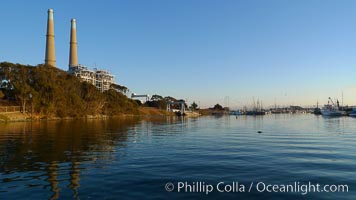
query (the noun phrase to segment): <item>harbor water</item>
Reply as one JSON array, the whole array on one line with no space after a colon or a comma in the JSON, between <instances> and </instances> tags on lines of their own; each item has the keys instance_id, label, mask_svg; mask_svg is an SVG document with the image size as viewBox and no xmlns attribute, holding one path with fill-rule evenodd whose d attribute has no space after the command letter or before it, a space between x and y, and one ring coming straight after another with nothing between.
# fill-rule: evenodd
<instances>
[{"instance_id":1,"label":"harbor water","mask_svg":"<svg viewBox=\"0 0 356 200\"><path fill-rule=\"evenodd\" d=\"M213 116L193 118L125 119L93 120L75 120L0 124L0 199L351 199L356 198L356 118L345 117L329 118L307 114L278 114L262 116Z\"/></svg>"}]
</instances>

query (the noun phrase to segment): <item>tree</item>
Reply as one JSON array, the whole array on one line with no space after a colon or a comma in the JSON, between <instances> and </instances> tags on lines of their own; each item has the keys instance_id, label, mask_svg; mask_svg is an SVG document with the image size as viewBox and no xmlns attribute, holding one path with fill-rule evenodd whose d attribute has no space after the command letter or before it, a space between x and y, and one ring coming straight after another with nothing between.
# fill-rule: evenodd
<instances>
[{"instance_id":1,"label":"tree","mask_svg":"<svg viewBox=\"0 0 356 200\"><path fill-rule=\"evenodd\" d=\"M152 101L156 101L163 100L163 97L159 95L155 94L156 95L152 95L151 100Z\"/></svg>"},{"instance_id":2,"label":"tree","mask_svg":"<svg viewBox=\"0 0 356 200\"><path fill-rule=\"evenodd\" d=\"M165 109L167 105L166 101L162 99L162 100L149 101L145 102L145 104L143 105L150 107L154 107L160 109Z\"/></svg>"},{"instance_id":3,"label":"tree","mask_svg":"<svg viewBox=\"0 0 356 200\"><path fill-rule=\"evenodd\" d=\"M192 110L196 110L198 107L199 106L195 103L197 102L193 102L190 107Z\"/></svg>"},{"instance_id":4,"label":"tree","mask_svg":"<svg viewBox=\"0 0 356 200\"><path fill-rule=\"evenodd\" d=\"M137 103L137 105L141 106L142 104L143 103L139 100L137 99L133 100Z\"/></svg>"},{"instance_id":5,"label":"tree","mask_svg":"<svg viewBox=\"0 0 356 200\"><path fill-rule=\"evenodd\" d=\"M224 109L220 104L216 104L213 108L215 110L224 110Z\"/></svg>"},{"instance_id":6,"label":"tree","mask_svg":"<svg viewBox=\"0 0 356 200\"><path fill-rule=\"evenodd\" d=\"M22 112L24 113L26 109L26 103L29 99L29 97L31 93L33 90L29 84L29 72L26 67L20 67L17 74L15 74L17 75L12 77L11 85L14 89L15 98L20 101L21 109Z\"/></svg>"},{"instance_id":7,"label":"tree","mask_svg":"<svg viewBox=\"0 0 356 200\"><path fill-rule=\"evenodd\" d=\"M177 99L173 97L168 96L164 98L166 101L174 101L172 102L177 101Z\"/></svg>"},{"instance_id":8,"label":"tree","mask_svg":"<svg viewBox=\"0 0 356 200\"><path fill-rule=\"evenodd\" d=\"M110 88L116 90L117 92L121 92L122 94L126 94L129 90L127 87L116 84L111 84Z\"/></svg>"}]
</instances>

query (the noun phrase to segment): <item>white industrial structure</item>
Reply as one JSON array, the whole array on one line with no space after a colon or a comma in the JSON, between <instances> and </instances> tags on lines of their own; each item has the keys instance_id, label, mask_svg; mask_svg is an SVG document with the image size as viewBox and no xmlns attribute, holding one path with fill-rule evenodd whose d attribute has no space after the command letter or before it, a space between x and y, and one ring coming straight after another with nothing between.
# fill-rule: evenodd
<instances>
[{"instance_id":1,"label":"white industrial structure","mask_svg":"<svg viewBox=\"0 0 356 200\"><path fill-rule=\"evenodd\" d=\"M94 85L96 85L96 78L95 71L93 70L87 69L89 68L79 64L75 66L69 66L69 68L68 73L69 73L75 76L83 81L90 83Z\"/></svg>"},{"instance_id":2,"label":"white industrial structure","mask_svg":"<svg viewBox=\"0 0 356 200\"><path fill-rule=\"evenodd\" d=\"M89 83L95 86L99 91L103 92L110 89L111 84L115 84L114 75L105 70L99 70L95 68L92 70L82 65L78 64L77 66L69 66L69 68L68 73L73 75L80 79L81 80Z\"/></svg>"},{"instance_id":3,"label":"white industrial structure","mask_svg":"<svg viewBox=\"0 0 356 200\"><path fill-rule=\"evenodd\" d=\"M96 80L96 86L99 91L103 92L110 89L111 85L114 84L115 84L114 77L115 76L105 70L97 70L95 67L94 72L95 70Z\"/></svg>"},{"instance_id":4,"label":"white industrial structure","mask_svg":"<svg viewBox=\"0 0 356 200\"><path fill-rule=\"evenodd\" d=\"M132 100L134 98L146 98L146 102L149 100L150 96L149 94L139 95L138 95L134 93L133 92L131 96Z\"/></svg>"},{"instance_id":5,"label":"white industrial structure","mask_svg":"<svg viewBox=\"0 0 356 200\"><path fill-rule=\"evenodd\" d=\"M167 105L166 103L167 107L166 110L169 111L177 113L178 111L181 115L185 115L186 109L185 105L185 101L183 100L179 100L177 101L167 101ZM179 110L175 109L173 109L172 110L171 105L179 105L180 110L179 108Z\"/></svg>"}]
</instances>

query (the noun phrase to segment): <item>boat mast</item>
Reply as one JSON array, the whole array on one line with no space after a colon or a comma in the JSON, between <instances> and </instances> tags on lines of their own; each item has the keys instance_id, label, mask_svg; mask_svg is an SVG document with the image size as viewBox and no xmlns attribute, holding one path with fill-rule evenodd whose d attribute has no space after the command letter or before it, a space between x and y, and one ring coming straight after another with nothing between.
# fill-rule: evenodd
<instances>
[{"instance_id":1,"label":"boat mast","mask_svg":"<svg viewBox=\"0 0 356 200\"><path fill-rule=\"evenodd\" d=\"M343 101L344 97L343 92L342 90L342 108L344 106Z\"/></svg>"}]
</instances>

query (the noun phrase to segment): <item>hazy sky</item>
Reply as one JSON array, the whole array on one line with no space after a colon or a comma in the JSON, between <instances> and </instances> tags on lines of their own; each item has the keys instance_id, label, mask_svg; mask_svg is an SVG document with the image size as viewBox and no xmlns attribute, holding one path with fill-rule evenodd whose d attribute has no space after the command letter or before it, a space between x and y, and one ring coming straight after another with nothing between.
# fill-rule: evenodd
<instances>
[{"instance_id":1,"label":"hazy sky","mask_svg":"<svg viewBox=\"0 0 356 200\"><path fill-rule=\"evenodd\" d=\"M263 105L274 105L275 100L279 105L314 105L318 99L321 104L326 103L328 96L341 98L344 93L344 103L356 105L356 1L349 0L190 0L37 0L1 0L0 25L1 29L0 46L0 60L34 65L44 62L47 9L54 8L56 54L58 67L67 71L68 65L70 26L70 18L77 18L77 31L79 63L89 66L107 69L116 75L116 81L138 94L158 94L200 102L203 108L217 103L224 104L228 102L232 107L252 104L253 98L263 100Z\"/></svg>"}]
</instances>

